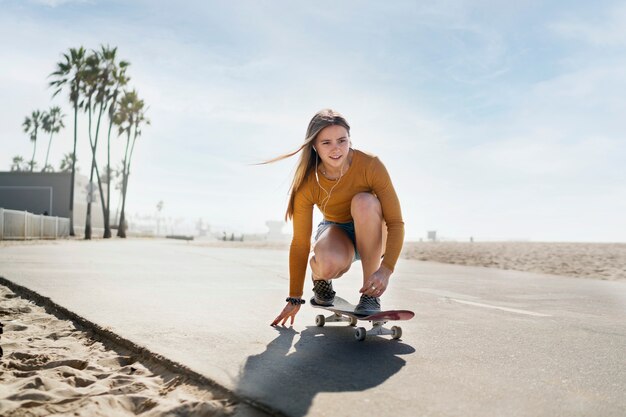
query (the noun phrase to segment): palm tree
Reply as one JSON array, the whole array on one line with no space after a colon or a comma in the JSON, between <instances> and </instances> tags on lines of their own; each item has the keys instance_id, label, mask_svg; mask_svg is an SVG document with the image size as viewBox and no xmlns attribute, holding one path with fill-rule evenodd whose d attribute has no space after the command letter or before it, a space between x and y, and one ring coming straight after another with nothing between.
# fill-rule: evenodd
<instances>
[{"instance_id":1,"label":"palm tree","mask_svg":"<svg viewBox=\"0 0 626 417\"><path fill-rule=\"evenodd\" d=\"M24 165L24 159L21 155L17 155L13 157L12 162L10 169L10 171L14 172L15 171L23 171L27 169Z\"/></svg>"},{"instance_id":2,"label":"palm tree","mask_svg":"<svg viewBox=\"0 0 626 417\"><path fill-rule=\"evenodd\" d=\"M30 167L30 171L33 172L36 165L35 158L36 149L38 132L43 123L43 119L44 115L38 110L31 112L31 117L26 117L22 125L24 129L24 132L28 134L30 139L34 146L33 155L29 163Z\"/></svg>"},{"instance_id":3,"label":"palm tree","mask_svg":"<svg viewBox=\"0 0 626 417\"><path fill-rule=\"evenodd\" d=\"M105 208L104 216L105 222L105 229L104 238L111 238L110 217L111 180L113 177L111 168L110 147L111 133L115 115L119 102L119 97L123 87L126 86L130 78L126 76L126 71L130 63L126 61L121 61L117 62L116 53L118 48L102 47L100 52L101 58L105 63L105 66L110 69L112 79L112 83L107 91L109 123L107 137L107 170L105 175L107 188L106 204L102 204Z\"/></svg>"},{"instance_id":4,"label":"palm tree","mask_svg":"<svg viewBox=\"0 0 626 417\"><path fill-rule=\"evenodd\" d=\"M90 148L92 152L92 159L90 171L89 184L93 183L94 171L97 174L100 194L102 200L102 192L96 160L99 128L103 103L102 98L103 94L101 85L103 76L102 72L100 56L97 52L93 51L85 60L85 69L83 73L84 78L84 82L82 86L81 93L83 100L81 104L88 114L88 128ZM92 199L88 199L85 229L85 239L91 239L92 233L91 219ZM93 111L98 109L98 104L100 104L99 117L98 115L95 135L92 133L92 119Z\"/></svg>"},{"instance_id":5,"label":"palm tree","mask_svg":"<svg viewBox=\"0 0 626 417\"><path fill-rule=\"evenodd\" d=\"M111 237L109 209L110 203L110 190L107 194L107 198L105 202L101 178L96 160L97 148L101 121L103 113L108 107L110 116L111 108L114 108L122 85L126 84L128 79L124 74L129 64L123 61L118 64L116 60L116 48L101 46L101 51L95 51L87 58L86 79L84 91L85 104L89 119L89 134L92 153L92 164L90 181L93 181L93 174L95 169L102 207L104 222L104 238ZM110 120L107 148L107 165L110 165L110 138L111 122ZM95 131L92 135L92 115L95 110L97 114ZM86 219L90 222L91 206L89 202L87 209L88 215ZM91 231L90 225L86 225L86 238ZM108 171L106 176L109 187L111 175Z\"/></svg>"},{"instance_id":6,"label":"palm tree","mask_svg":"<svg viewBox=\"0 0 626 417\"><path fill-rule=\"evenodd\" d=\"M69 210L70 220L70 236L75 236L73 211L74 203L74 189L76 168L77 126L80 92L83 81L83 73L85 65L85 50L82 46L79 48L70 48L68 53L63 54L64 60L56 64L58 69L49 75L54 78L48 85L54 88L53 97L57 95L65 86L69 86L69 100L73 107L74 111L74 139L72 157Z\"/></svg>"},{"instance_id":7,"label":"palm tree","mask_svg":"<svg viewBox=\"0 0 626 417\"><path fill-rule=\"evenodd\" d=\"M142 125L149 125L150 121L145 116L146 111L144 101L139 99L136 90L129 92L125 91L120 101L118 112L115 115L114 123L119 127L118 131L118 135L125 133L127 138L124 161L123 174L122 201L122 207L120 216L117 237L126 238L125 223L125 206L128 188L128 183L130 172L130 167L135 145L137 139L142 133L141 129Z\"/></svg>"},{"instance_id":8,"label":"palm tree","mask_svg":"<svg viewBox=\"0 0 626 417\"><path fill-rule=\"evenodd\" d=\"M52 138L54 134L59 132L63 128L65 127L62 120L65 115L61 112L61 108L57 106L52 107L48 113L44 113L43 119L43 123L42 127L45 132L50 134L50 136L43 171L49 170L53 170L51 165L48 165L48 161Z\"/></svg>"},{"instance_id":9,"label":"palm tree","mask_svg":"<svg viewBox=\"0 0 626 417\"><path fill-rule=\"evenodd\" d=\"M76 159L72 153L66 153L61 161L59 168L60 172L70 172L72 169L73 164ZM77 170L78 172L78 167Z\"/></svg>"}]
</instances>

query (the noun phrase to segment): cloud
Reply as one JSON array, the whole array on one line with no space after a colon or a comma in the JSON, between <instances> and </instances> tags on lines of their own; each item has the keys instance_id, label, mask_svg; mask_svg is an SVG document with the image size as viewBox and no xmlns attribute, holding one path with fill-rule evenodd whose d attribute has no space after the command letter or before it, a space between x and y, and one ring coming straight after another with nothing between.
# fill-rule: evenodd
<instances>
[{"instance_id":1,"label":"cloud","mask_svg":"<svg viewBox=\"0 0 626 417\"><path fill-rule=\"evenodd\" d=\"M592 20L588 17L584 18L577 16L565 19L549 25L549 28L556 34L566 39L578 40L591 45L597 46L620 47L626 46L626 5L621 4L604 11L600 16Z\"/></svg>"},{"instance_id":2,"label":"cloud","mask_svg":"<svg viewBox=\"0 0 626 417\"><path fill-rule=\"evenodd\" d=\"M93 2L93 0L28 0L30 4L46 6L53 8L66 5L71 3L84 4L88 4Z\"/></svg>"}]
</instances>

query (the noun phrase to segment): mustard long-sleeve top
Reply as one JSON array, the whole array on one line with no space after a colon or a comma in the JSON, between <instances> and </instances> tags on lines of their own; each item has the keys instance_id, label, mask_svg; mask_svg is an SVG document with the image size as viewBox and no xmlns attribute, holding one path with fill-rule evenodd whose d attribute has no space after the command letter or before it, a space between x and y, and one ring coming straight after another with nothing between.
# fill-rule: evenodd
<instances>
[{"instance_id":1,"label":"mustard long-sleeve top","mask_svg":"<svg viewBox=\"0 0 626 417\"><path fill-rule=\"evenodd\" d=\"M402 217L400 203L386 168L378 158L358 150L354 149L351 165L334 189L327 203L324 201L327 195L336 182L318 174L319 186L314 171L309 174L295 194L293 220L293 238L290 248L289 262L290 276L290 297L302 297L311 243L313 214L313 206L317 205L326 220L334 222L345 223L353 221L350 208L352 199L357 193L368 192L375 194L381 203L383 215L388 231L384 258L382 264L393 271L402 248L404 236L404 223Z\"/></svg>"}]
</instances>

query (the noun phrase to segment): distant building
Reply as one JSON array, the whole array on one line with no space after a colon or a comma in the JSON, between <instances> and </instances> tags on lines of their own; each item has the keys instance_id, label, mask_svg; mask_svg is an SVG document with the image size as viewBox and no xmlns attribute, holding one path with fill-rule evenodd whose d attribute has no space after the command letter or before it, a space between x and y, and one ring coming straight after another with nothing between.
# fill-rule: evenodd
<instances>
[{"instance_id":1,"label":"distant building","mask_svg":"<svg viewBox=\"0 0 626 417\"><path fill-rule=\"evenodd\" d=\"M69 209L71 172L30 172L18 171L16 172L0 172L0 207L13 210L27 211L32 213L69 218ZM83 234L86 219L88 188L88 179L83 175L76 173L75 178L74 201L74 228L77 235ZM94 185L96 201L92 203L92 227L95 229L104 227L102 211L97 184ZM103 183L103 190L106 194L106 185Z\"/></svg>"},{"instance_id":2,"label":"distant building","mask_svg":"<svg viewBox=\"0 0 626 417\"><path fill-rule=\"evenodd\" d=\"M284 241L289 239L290 235L282 233L282 230L286 223L285 221L273 221L269 220L265 222L269 230L266 236L266 240L271 241Z\"/></svg>"}]
</instances>

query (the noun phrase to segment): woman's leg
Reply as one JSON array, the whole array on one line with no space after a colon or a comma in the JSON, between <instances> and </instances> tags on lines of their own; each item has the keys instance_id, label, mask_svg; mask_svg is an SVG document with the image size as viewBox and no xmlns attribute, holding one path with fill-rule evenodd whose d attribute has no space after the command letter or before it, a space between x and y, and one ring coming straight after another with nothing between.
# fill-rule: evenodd
<instances>
[{"instance_id":1,"label":"woman's leg","mask_svg":"<svg viewBox=\"0 0 626 417\"><path fill-rule=\"evenodd\" d=\"M349 270L354 256L354 246L351 240L346 233L340 227L332 225L325 229L314 244L314 254L310 260L310 264L312 271L314 280L329 280L339 277Z\"/></svg>"},{"instance_id":2,"label":"woman's leg","mask_svg":"<svg viewBox=\"0 0 626 417\"><path fill-rule=\"evenodd\" d=\"M386 225L383 217L381 205L377 197L370 193L359 193L353 197L351 204L351 212L354 222L357 240L357 249L361 259L363 270L363 279L364 281L377 271L381 263L381 257L384 253L386 236Z\"/></svg>"}]
</instances>

